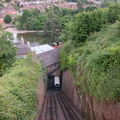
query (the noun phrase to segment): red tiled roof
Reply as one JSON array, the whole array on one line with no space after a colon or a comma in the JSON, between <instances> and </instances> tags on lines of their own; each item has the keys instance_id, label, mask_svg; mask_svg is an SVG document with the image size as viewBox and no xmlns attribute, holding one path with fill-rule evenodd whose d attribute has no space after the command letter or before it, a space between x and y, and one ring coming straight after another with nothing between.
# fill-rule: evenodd
<instances>
[{"instance_id":1,"label":"red tiled roof","mask_svg":"<svg viewBox=\"0 0 120 120\"><path fill-rule=\"evenodd\" d=\"M62 46L60 46L56 46L53 48L58 48Z\"/></svg>"}]
</instances>

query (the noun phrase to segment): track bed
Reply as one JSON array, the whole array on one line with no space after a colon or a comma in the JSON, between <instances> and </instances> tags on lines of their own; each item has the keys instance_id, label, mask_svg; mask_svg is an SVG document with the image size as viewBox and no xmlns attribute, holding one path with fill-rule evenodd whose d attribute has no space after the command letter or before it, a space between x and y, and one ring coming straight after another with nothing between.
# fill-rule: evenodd
<instances>
[{"instance_id":1,"label":"track bed","mask_svg":"<svg viewBox=\"0 0 120 120\"><path fill-rule=\"evenodd\" d=\"M83 120L80 114L80 112L75 109L66 98L63 94L62 92L58 91L48 91L47 93L43 107L39 117L39 120Z\"/></svg>"}]
</instances>

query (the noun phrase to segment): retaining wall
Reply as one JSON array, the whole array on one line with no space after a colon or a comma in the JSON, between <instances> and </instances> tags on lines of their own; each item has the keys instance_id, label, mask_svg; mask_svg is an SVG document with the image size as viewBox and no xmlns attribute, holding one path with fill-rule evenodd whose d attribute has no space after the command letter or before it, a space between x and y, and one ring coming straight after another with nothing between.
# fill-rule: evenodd
<instances>
[{"instance_id":1,"label":"retaining wall","mask_svg":"<svg viewBox=\"0 0 120 120\"><path fill-rule=\"evenodd\" d=\"M63 72L62 77L62 90L64 93L68 98L77 108L78 109L79 109L84 119L85 118L87 120L120 120L120 102L110 101L105 101L101 103L96 100L95 97L90 97L92 96L82 94L78 94L78 90L76 88L74 84L74 79L70 71L68 70L67 70Z\"/></svg>"},{"instance_id":2,"label":"retaining wall","mask_svg":"<svg viewBox=\"0 0 120 120\"><path fill-rule=\"evenodd\" d=\"M43 107L44 99L46 95L46 87L43 82L43 79L40 79L39 82L37 90L37 94L38 102L37 106L38 110L38 114L36 118L35 119L35 120L39 120L39 116L42 108Z\"/></svg>"}]
</instances>

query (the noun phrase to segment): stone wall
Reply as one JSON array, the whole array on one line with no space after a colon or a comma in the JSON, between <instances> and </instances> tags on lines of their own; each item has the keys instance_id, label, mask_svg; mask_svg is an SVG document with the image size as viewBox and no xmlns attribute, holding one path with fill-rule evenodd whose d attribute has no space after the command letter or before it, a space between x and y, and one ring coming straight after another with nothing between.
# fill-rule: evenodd
<instances>
[{"instance_id":1,"label":"stone wall","mask_svg":"<svg viewBox=\"0 0 120 120\"><path fill-rule=\"evenodd\" d=\"M79 109L84 119L85 118L87 120L120 120L120 102L111 101L109 100L110 101L105 101L101 103L96 100L95 97L92 97L88 95L78 94L78 90L76 90L76 88L74 84L74 79L69 70L67 70L63 72L62 77L62 90L68 98L77 108L78 109Z\"/></svg>"},{"instance_id":2,"label":"stone wall","mask_svg":"<svg viewBox=\"0 0 120 120\"><path fill-rule=\"evenodd\" d=\"M44 99L46 95L46 87L43 82L43 79L40 79L39 82L37 91L38 103L37 107L38 109L38 114L36 118L35 119L35 120L39 120L39 116L42 108L43 107Z\"/></svg>"}]
</instances>

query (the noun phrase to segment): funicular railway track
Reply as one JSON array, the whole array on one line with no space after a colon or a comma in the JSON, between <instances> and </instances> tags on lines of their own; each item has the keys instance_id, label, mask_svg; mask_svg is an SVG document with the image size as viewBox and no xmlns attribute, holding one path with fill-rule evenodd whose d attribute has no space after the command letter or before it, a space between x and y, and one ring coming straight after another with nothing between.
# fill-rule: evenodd
<instances>
[{"instance_id":1,"label":"funicular railway track","mask_svg":"<svg viewBox=\"0 0 120 120\"><path fill-rule=\"evenodd\" d=\"M83 120L80 114L80 112L75 109L66 98L60 91L48 91L47 93L43 107L43 108L39 117L39 120Z\"/></svg>"}]
</instances>

